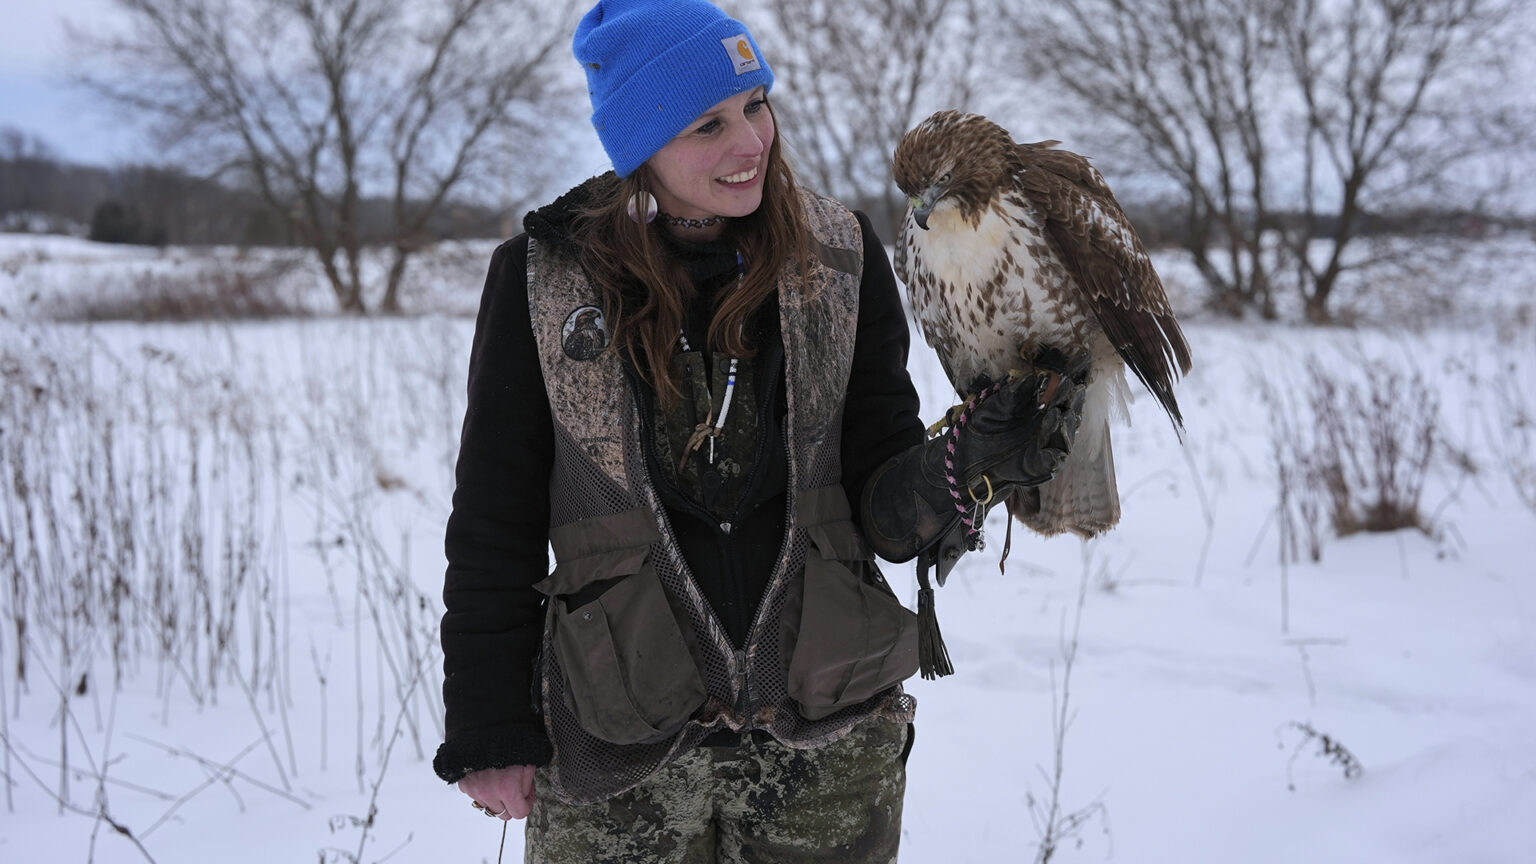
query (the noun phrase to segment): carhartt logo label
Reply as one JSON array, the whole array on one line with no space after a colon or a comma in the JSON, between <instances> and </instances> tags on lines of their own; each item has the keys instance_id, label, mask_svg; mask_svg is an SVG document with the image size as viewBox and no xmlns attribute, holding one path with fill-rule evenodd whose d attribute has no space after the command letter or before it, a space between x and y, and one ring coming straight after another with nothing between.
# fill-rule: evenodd
<instances>
[{"instance_id":1,"label":"carhartt logo label","mask_svg":"<svg viewBox=\"0 0 1536 864\"><path fill-rule=\"evenodd\" d=\"M761 69L761 64L745 34L738 35L722 39L721 43L733 65L736 74L740 75Z\"/></svg>"}]
</instances>

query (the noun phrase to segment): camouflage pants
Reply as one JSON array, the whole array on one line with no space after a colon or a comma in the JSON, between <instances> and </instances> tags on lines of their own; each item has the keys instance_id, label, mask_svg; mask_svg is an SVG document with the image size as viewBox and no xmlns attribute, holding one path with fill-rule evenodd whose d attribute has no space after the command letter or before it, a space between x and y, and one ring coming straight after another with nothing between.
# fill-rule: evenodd
<instances>
[{"instance_id":1,"label":"camouflage pants","mask_svg":"<svg viewBox=\"0 0 1536 864\"><path fill-rule=\"evenodd\" d=\"M816 750L796 750L771 739L760 742L748 735L738 747L699 747L661 769L637 787L608 800L588 805L569 805L554 799L542 769L536 776L536 802L527 822L525 842L527 864L630 864L634 862L678 864L815 864L891 864L896 861L905 782L905 757L910 734L905 724L871 719L842 739Z\"/></svg>"}]
</instances>

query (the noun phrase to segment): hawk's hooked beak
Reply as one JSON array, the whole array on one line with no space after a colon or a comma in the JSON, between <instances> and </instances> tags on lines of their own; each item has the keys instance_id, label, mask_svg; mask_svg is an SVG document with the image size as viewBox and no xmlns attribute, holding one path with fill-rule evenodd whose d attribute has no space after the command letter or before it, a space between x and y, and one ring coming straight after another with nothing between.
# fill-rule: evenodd
<instances>
[{"instance_id":1,"label":"hawk's hooked beak","mask_svg":"<svg viewBox=\"0 0 1536 864\"><path fill-rule=\"evenodd\" d=\"M928 230L928 217L934 205L943 195L944 187L938 184L933 184L920 195L912 195L908 197L908 201L912 208L914 219L920 228Z\"/></svg>"}]
</instances>

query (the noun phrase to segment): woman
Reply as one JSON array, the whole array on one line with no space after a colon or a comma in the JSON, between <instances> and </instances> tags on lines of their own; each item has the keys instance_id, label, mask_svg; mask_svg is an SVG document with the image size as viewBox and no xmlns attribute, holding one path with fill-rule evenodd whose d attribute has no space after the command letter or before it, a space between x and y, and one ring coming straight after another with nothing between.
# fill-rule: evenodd
<instances>
[{"instance_id":1,"label":"woman","mask_svg":"<svg viewBox=\"0 0 1536 864\"><path fill-rule=\"evenodd\" d=\"M926 445L906 361L909 337L890 267L866 217L799 189L785 160L768 96L774 77L747 28L704 0L602 0L582 19L572 46L588 77L595 128L615 167L525 218L526 233L499 247L491 263L470 361L469 394L448 535L443 628L447 736L434 768L492 816L527 819L527 861L889 861L895 859L914 704L899 685L917 669L917 621L884 584L869 548L900 561L930 547L960 520L941 466L943 440ZM1047 479L1074 432L1071 387L1059 387L1049 411L1040 410L1041 376L1025 376L980 405L960 438L958 482L978 488Z\"/></svg>"}]
</instances>

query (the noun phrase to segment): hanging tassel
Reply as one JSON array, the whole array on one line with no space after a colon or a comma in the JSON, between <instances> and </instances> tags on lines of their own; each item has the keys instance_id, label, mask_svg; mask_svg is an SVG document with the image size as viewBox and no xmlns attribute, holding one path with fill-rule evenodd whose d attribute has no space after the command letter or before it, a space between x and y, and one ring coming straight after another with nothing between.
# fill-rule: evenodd
<instances>
[{"instance_id":1,"label":"hanging tassel","mask_svg":"<svg viewBox=\"0 0 1536 864\"><path fill-rule=\"evenodd\" d=\"M693 433L685 444L678 468L679 472L684 471L689 457L700 448L705 440L710 438L714 435L718 434L718 430L714 427L711 414L704 422L697 424Z\"/></svg>"},{"instance_id":2,"label":"hanging tassel","mask_svg":"<svg viewBox=\"0 0 1536 864\"><path fill-rule=\"evenodd\" d=\"M924 552L919 559L917 574L919 584L918 601L918 645L920 673L924 679L929 680L953 674L954 670L937 621L934 603L934 591L929 581L928 571L932 563L931 553Z\"/></svg>"},{"instance_id":3,"label":"hanging tassel","mask_svg":"<svg viewBox=\"0 0 1536 864\"><path fill-rule=\"evenodd\" d=\"M954 670L948 655L936 617L934 606L934 592L932 588L924 588L919 591L918 611L919 623L919 660L921 677L928 680L953 674Z\"/></svg>"}]
</instances>

